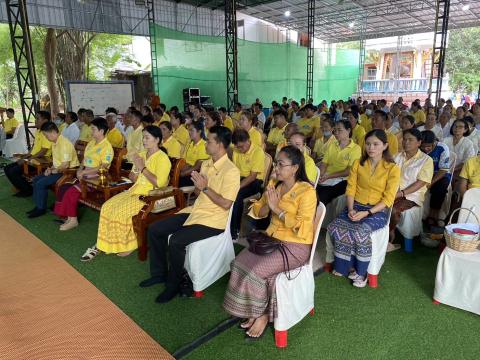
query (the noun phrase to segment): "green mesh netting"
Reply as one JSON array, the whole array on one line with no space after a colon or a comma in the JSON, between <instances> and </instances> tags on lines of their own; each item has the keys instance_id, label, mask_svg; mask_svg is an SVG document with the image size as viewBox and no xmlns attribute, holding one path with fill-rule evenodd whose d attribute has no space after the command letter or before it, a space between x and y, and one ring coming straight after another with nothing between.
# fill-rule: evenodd
<instances>
[{"instance_id":1,"label":"green mesh netting","mask_svg":"<svg viewBox=\"0 0 480 360\"><path fill-rule=\"evenodd\" d=\"M156 92L161 96L161 101L169 106L183 104L182 88L200 88L202 95L209 95L214 106L226 106L225 37L201 36L172 30L156 25L151 26L155 26L152 38L156 41L157 57L157 68L152 68ZM307 49L290 43L262 43L238 40L239 102L246 104L253 103L256 97L261 98L265 105L274 100L280 100L283 96L299 99L306 96L306 69ZM346 49L327 50L315 49L314 62L314 96L316 104L324 99L328 100L346 98L355 92L358 75L358 50Z\"/></svg>"}]
</instances>

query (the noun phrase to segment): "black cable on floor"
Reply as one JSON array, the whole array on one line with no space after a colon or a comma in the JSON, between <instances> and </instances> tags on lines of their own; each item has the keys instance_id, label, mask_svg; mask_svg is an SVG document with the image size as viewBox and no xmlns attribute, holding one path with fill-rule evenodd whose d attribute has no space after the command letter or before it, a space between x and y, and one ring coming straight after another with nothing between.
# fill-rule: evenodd
<instances>
[{"instance_id":1,"label":"black cable on floor","mask_svg":"<svg viewBox=\"0 0 480 360\"><path fill-rule=\"evenodd\" d=\"M239 319L237 318L230 318L223 321L214 328L205 334L196 339L192 342L184 346L173 353L173 357L178 360L181 359L196 349L200 346L214 338L238 323Z\"/></svg>"}]
</instances>

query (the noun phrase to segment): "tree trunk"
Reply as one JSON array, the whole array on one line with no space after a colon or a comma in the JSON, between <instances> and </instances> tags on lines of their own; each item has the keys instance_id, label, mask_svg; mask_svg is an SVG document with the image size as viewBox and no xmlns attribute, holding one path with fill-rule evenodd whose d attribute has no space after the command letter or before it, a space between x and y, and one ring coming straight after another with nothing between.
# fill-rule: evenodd
<instances>
[{"instance_id":1,"label":"tree trunk","mask_svg":"<svg viewBox=\"0 0 480 360\"><path fill-rule=\"evenodd\" d=\"M57 90L56 83L56 71L57 49L57 41L56 37L55 30L51 28L47 28L47 33L45 39L44 47L45 61L46 73L47 87L50 98L50 104L52 119L60 112L59 103L59 94Z\"/></svg>"}]
</instances>

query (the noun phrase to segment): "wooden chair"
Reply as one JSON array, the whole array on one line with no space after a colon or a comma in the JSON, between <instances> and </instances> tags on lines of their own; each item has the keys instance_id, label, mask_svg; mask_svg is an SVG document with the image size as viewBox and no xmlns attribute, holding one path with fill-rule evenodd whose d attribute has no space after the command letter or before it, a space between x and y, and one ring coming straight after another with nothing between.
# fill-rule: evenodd
<instances>
[{"instance_id":1,"label":"wooden chair","mask_svg":"<svg viewBox=\"0 0 480 360\"><path fill-rule=\"evenodd\" d=\"M30 159L32 160L27 159L23 161L23 173L25 177L28 181L32 181L34 177L35 177L42 174L47 168L51 166L52 162L51 160L44 158L38 158L36 159Z\"/></svg>"},{"instance_id":2,"label":"wooden chair","mask_svg":"<svg viewBox=\"0 0 480 360\"><path fill-rule=\"evenodd\" d=\"M133 227L137 237L138 243L138 256L139 260L144 261L147 259L148 246L146 232L150 224L173 215L185 207L185 197L183 192L178 188L181 168L185 165L185 159L170 159L172 164L170 175L169 185L173 187L172 191L165 194L153 196L140 196L140 200L144 202L145 204L138 214L132 217ZM175 200L175 207L169 210L161 212L155 212L155 206L158 201L167 198L173 196Z\"/></svg>"},{"instance_id":3,"label":"wooden chair","mask_svg":"<svg viewBox=\"0 0 480 360\"><path fill-rule=\"evenodd\" d=\"M88 142L79 140L78 139L74 146L77 153L78 159L81 164L83 162L84 152Z\"/></svg>"}]
</instances>

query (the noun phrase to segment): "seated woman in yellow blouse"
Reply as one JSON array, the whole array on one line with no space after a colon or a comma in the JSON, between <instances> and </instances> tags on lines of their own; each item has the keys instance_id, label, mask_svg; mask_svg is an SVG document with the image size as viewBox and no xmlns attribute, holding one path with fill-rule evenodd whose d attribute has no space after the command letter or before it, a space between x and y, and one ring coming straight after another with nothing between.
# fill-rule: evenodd
<instances>
[{"instance_id":1,"label":"seated woman in yellow blouse","mask_svg":"<svg viewBox=\"0 0 480 360\"><path fill-rule=\"evenodd\" d=\"M173 136L172 132L172 126L170 122L162 121L159 126L162 136L162 140L161 144L167 151L168 157L177 159L181 157L182 147L179 141Z\"/></svg>"},{"instance_id":2,"label":"seated woman in yellow blouse","mask_svg":"<svg viewBox=\"0 0 480 360\"><path fill-rule=\"evenodd\" d=\"M321 131L314 144L313 151L313 157L316 162L321 161L327 149L332 143L336 141L335 137L333 135L334 122L331 118L329 114L322 114Z\"/></svg>"},{"instance_id":3,"label":"seated woman in yellow blouse","mask_svg":"<svg viewBox=\"0 0 480 360\"><path fill-rule=\"evenodd\" d=\"M172 126L173 131L172 135L178 140L182 147L182 158L184 155L187 147L190 141L190 138L188 130L185 125L185 118L184 114L177 112L171 118L170 122Z\"/></svg>"},{"instance_id":4,"label":"seated woman in yellow blouse","mask_svg":"<svg viewBox=\"0 0 480 360\"><path fill-rule=\"evenodd\" d=\"M99 117L94 119L91 124L93 140L90 141L85 149L84 154L83 165L77 171L77 179L98 176L98 171L100 167L109 168L113 158L113 149L110 143L105 136L108 129L107 121L103 118ZM60 231L66 231L75 228L78 224L77 213L78 201L81 195L81 189L78 183L75 185L67 185L62 187L56 200L54 211L56 215L62 218L66 217L67 219L60 227Z\"/></svg>"},{"instance_id":5,"label":"seated woman in yellow blouse","mask_svg":"<svg viewBox=\"0 0 480 360\"><path fill-rule=\"evenodd\" d=\"M276 159L274 171L277 182L276 188L270 184L259 201L254 203L251 210L252 215L257 218L265 218L271 215L270 224L266 230L267 235L283 243L287 250L289 265L291 269L304 265L308 261L313 241L314 229L313 223L316 209L316 195L315 191L308 181L305 171L303 154L293 146L286 146L279 153ZM268 322L272 322L275 311L275 276L285 270L282 255L277 251L267 255L259 256L245 249L237 256L232 265L231 274L223 305L225 310L230 314L237 317L249 319L240 325L245 329L248 338L257 338L262 335Z\"/></svg>"},{"instance_id":6,"label":"seated woman in yellow blouse","mask_svg":"<svg viewBox=\"0 0 480 360\"><path fill-rule=\"evenodd\" d=\"M194 185L191 179L191 173L194 171L199 171L203 161L210 158L206 151L206 142L204 139L204 126L202 121L195 121L190 124L189 131L191 141L186 149L185 156L186 165L181 169L179 186L181 187Z\"/></svg>"},{"instance_id":7,"label":"seated woman in yellow blouse","mask_svg":"<svg viewBox=\"0 0 480 360\"><path fill-rule=\"evenodd\" d=\"M398 189L400 178L400 169L393 161L389 153L386 133L382 130L375 129L366 134L365 141L365 152L360 160L356 160L351 168L347 183L346 195L347 199L347 209L328 225L328 231L334 244L334 254L335 258L333 274L340 276L347 276L353 280L353 285L357 287L365 287L367 280L367 271L372 252L371 233L384 227L388 220L388 208L392 206Z\"/></svg>"},{"instance_id":8,"label":"seated woman in yellow blouse","mask_svg":"<svg viewBox=\"0 0 480 360\"><path fill-rule=\"evenodd\" d=\"M90 261L101 251L107 254L114 253L120 256L127 256L138 247L137 239L133 229L132 216L136 216L145 203L139 200L139 196L148 194L150 190L167 186L169 179L171 164L167 154L160 150L162 134L158 126L148 125L143 131L143 144L145 150L135 155L133 159L134 165L128 178L136 183L130 189L115 196L104 203L101 209L96 246L88 249L82 257L81 261Z\"/></svg>"}]
</instances>

